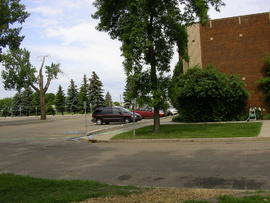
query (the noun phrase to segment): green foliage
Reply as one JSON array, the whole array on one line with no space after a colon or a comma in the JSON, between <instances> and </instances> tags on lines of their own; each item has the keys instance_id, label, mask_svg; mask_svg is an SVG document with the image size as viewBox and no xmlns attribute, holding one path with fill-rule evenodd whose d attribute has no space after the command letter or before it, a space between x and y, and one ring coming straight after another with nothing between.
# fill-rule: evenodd
<instances>
[{"instance_id":1,"label":"green foliage","mask_svg":"<svg viewBox=\"0 0 270 203\"><path fill-rule=\"evenodd\" d=\"M209 65L209 67L203 70L197 67L188 70L186 73L179 76L173 91L173 100L179 113L185 121L197 122L200 121L215 121L238 120L245 112L248 94L243 82L235 75L225 75Z\"/></svg>"},{"instance_id":2,"label":"green foliage","mask_svg":"<svg viewBox=\"0 0 270 203\"><path fill-rule=\"evenodd\" d=\"M186 124L166 125L162 125L159 133L153 132L153 126L149 126L137 129L136 130L136 136L133 135L133 131L124 132L113 137L112 139L164 139L187 138L219 138L242 137L253 137L258 136L262 125L262 123L233 123L227 124Z\"/></svg>"},{"instance_id":3,"label":"green foliage","mask_svg":"<svg viewBox=\"0 0 270 203\"><path fill-rule=\"evenodd\" d=\"M32 88L26 88L22 93L22 101L21 105L23 109L21 110L23 110L23 114L28 116L32 114L34 111L34 107L32 106L33 92L31 89Z\"/></svg>"},{"instance_id":4,"label":"green foliage","mask_svg":"<svg viewBox=\"0 0 270 203\"><path fill-rule=\"evenodd\" d=\"M55 101L55 102L56 109L59 113L60 111L63 116L65 109L65 95L63 90L62 89L61 85L60 84L58 90L56 94Z\"/></svg>"},{"instance_id":5,"label":"green foliage","mask_svg":"<svg viewBox=\"0 0 270 203\"><path fill-rule=\"evenodd\" d=\"M87 199L92 198L114 196L127 196L133 193L137 193L141 191L139 188L131 186L119 186L109 185L101 183L94 181L72 180L52 180L35 178L15 175L9 174L0 174L0 202L15 203L54 203L58 202L61 203L80 202Z\"/></svg>"},{"instance_id":6,"label":"green foliage","mask_svg":"<svg viewBox=\"0 0 270 203\"><path fill-rule=\"evenodd\" d=\"M38 71L31 65L30 60L30 52L25 49L19 49L17 50L9 51L7 54L3 55L3 65L5 68L2 72L2 76L4 84L5 89L15 89L19 91L23 88L28 88L33 84L37 83L37 78L34 74Z\"/></svg>"},{"instance_id":7,"label":"green foliage","mask_svg":"<svg viewBox=\"0 0 270 203\"><path fill-rule=\"evenodd\" d=\"M67 91L67 96L66 101L67 107L69 112L73 112L74 113L78 111L78 89L75 83L73 82L75 81L71 79L70 84Z\"/></svg>"},{"instance_id":8,"label":"green foliage","mask_svg":"<svg viewBox=\"0 0 270 203\"><path fill-rule=\"evenodd\" d=\"M111 108L112 104L112 98L109 92L107 92L105 96L105 106L110 106Z\"/></svg>"},{"instance_id":9,"label":"green foliage","mask_svg":"<svg viewBox=\"0 0 270 203\"><path fill-rule=\"evenodd\" d=\"M265 60L265 77L263 78L259 81L260 85L260 86L264 92L266 101L268 105L269 109L270 107L270 56L267 56Z\"/></svg>"},{"instance_id":10,"label":"green foliage","mask_svg":"<svg viewBox=\"0 0 270 203\"><path fill-rule=\"evenodd\" d=\"M1 58L2 48L8 47L10 49L17 49L19 46L24 37L20 36L21 27L17 26L20 24L24 23L26 18L30 15L25 11L25 6L21 4L20 5L20 0L1 0L0 3L0 60L1 62Z\"/></svg>"},{"instance_id":11,"label":"green foliage","mask_svg":"<svg viewBox=\"0 0 270 203\"><path fill-rule=\"evenodd\" d=\"M88 86L86 75L84 75L83 79L83 83L81 84L80 91L78 97L78 102L79 110L82 112L84 112L84 102L86 102L86 108L89 108L89 104L88 93L89 84Z\"/></svg>"},{"instance_id":12,"label":"green foliage","mask_svg":"<svg viewBox=\"0 0 270 203\"><path fill-rule=\"evenodd\" d=\"M270 114L266 114L268 115L264 115L263 118L265 120L270 120Z\"/></svg>"},{"instance_id":13,"label":"green foliage","mask_svg":"<svg viewBox=\"0 0 270 203\"><path fill-rule=\"evenodd\" d=\"M55 94L53 93L46 93L45 98L46 103L49 107L49 105L54 105L55 103Z\"/></svg>"},{"instance_id":14,"label":"green foliage","mask_svg":"<svg viewBox=\"0 0 270 203\"><path fill-rule=\"evenodd\" d=\"M174 102L174 98L173 100L175 91L174 89L177 85L176 84L178 80L178 78L182 73L183 75L183 61L181 60L179 60L174 69L172 78L170 82L169 90L168 94L169 92L169 97L171 101L171 102L174 107L178 105L175 103Z\"/></svg>"},{"instance_id":15,"label":"green foliage","mask_svg":"<svg viewBox=\"0 0 270 203\"><path fill-rule=\"evenodd\" d=\"M56 113L56 112L53 106L51 105L47 105L46 112L48 115L55 115Z\"/></svg>"},{"instance_id":16,"label":"green foliage","mask_svg":"<svg viewBox=\"0 0 270 203\"><path fill-rule=\"evenodd\" d=\"M5 117L10 115L10 109L12 105L12 100L14 99L10 98L3 98L5 99L0 99L0 116L4 116Z\"/></svg>"},{"instance_id":17,"label":"green foliage","mask_svg":"<svg viewBox=\"0 0 270 203\"><path fill-rule=\"evenodd\" d=\"M113 102L113 106L120 106L122 105L118 102Z\"/></svg>"},{"instance_id":18,"label":"green foliage","mask_svg":"<svg viewBox=\"0 0 270 203\"><path fill-rule=\"evenodd\" d=\"M104 99L103 95L104 91L103 89L103 85L99 78L95 72L92 72L92 75L90 79L89 90L88 88L89 103L92 105L93 109L98 108L96 107L104 106Z\"/></svg>"}]
</instances>

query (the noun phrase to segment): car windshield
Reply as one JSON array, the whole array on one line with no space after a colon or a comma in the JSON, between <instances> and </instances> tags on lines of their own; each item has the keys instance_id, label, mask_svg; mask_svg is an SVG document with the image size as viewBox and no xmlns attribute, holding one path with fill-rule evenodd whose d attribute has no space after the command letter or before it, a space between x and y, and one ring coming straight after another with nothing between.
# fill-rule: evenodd
<instances>
[{"instance_id":1,"label":"car windshield","mask_svg":"<svg viewBox=\"0 0 270 203\"><path fill-rule=\"evenodd\" d=\"M130 111L129 110L122 107L120 108L121 112L125 113L129 113Z\"/></svg>"}]
</instances>

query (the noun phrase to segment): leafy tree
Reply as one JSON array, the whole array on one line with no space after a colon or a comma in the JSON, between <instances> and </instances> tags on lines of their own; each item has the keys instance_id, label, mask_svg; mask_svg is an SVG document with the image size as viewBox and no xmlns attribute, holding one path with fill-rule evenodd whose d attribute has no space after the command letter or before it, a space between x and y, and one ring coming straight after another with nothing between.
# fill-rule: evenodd
<instances>
[{"instance_id":1,"label":"leafy tree","mask_svg":"<svg viewBox=\"0 0 270 203\"><path fill-rule=\"evenodd\" d=\"M160 129L159 109L161 109L167 99L165 96L168 95L164 86L164 74L170 71L170 62L173 55L173 47L177 45L179 55L183 58L188 59L186 50L187 46L187 37L186 26L198 20L202 23L207 22L208 18L207 13L210 5L217 9L224 3L220 0L136 0L123 1L115 0L95 0L94 4L97 10L93 17L99 19L98 30L108 32L113 39L119 39L122 43L121 51L124 58L124 64L126 75L139 84L132 86L137 88L132 90L139 97L144 99L154 107L154 129L157 133Z\"/></svg>"},{"instance_id":2,"label":"leafy tree","mask_svg":"<svg viewBox=\"0 0 270 203\"><path fill-rule=\"evenodd\" d=\"M260 85L263 91L264 91L265 97L267 103L269 108L270 108L270 56L267 56L265 60L265 77L260 80Z\"/></svg>"},{"instance_id":3,"label":"leafy tree","mask_svg":"<svg viewBox=\"0 0 270 203\"><path fill-rule=\"evenodd\" d=\"M69 112L73 112L74 113L78 111L78 90L77 86L74 81L74 80L71 79L70 84L67 91L67 98L66 102L67 106Z\"/></svg>"},{"instance_id":4,"label":"leafy tree","mask_svg":"<svg viewBox=\"0 0 270 203\"><path fill-rule=\"evenodd\" d=\"M174 95L174 87L176 87L176 82L178 81L178 77L182 74L183 74L184 70L183 72L183 61L181 60L179 60L174 69L172 78L170 83L169 94L170 99L173 106L177 106L177 104L175 104L173 99Z\"/></svg>"},{"instance_id":5,"label":"leafy tree","mask_svg":"<svg viewBox=\"0 0 270 203\"><path fill-rule=\"evenodd\" d=\"M103 85L99 78L95 72L92 72L92 75L90 79L89 89L88 90L89 102L93 107L93 109L104 105L104 99L103 95L104 91L103 89Z\"/></svg>"},{"instance_id":6,"label":"leafy tree","mask_svg":"<svg viewBox=\"0 0 270 203\"><path fill-rule=\"evenodd\" d=\"M38 93L40 102L41 116L41 120L46 120L46 108L45 95L49 87L52 80L57 78L57 77L61 72L60 68L60 64L51 63L51 65L44 67L45 63L46 56L43 57L41 65L37 75L37 69L30 62L30 52L25 49L19 49L17 50L13 50L8 52L7 54L3 55L3 65L5 69L2 72L2 76L4 84L5 89L15 89L20 90L23 88L25 89L30 87ZM45 85L43 69L45 69L46 78L47 80Z\"/></svg>"},{"instance_id":7,"label":"leafy tree","mask_svg":"<svg viewBox=\"0 0 270 203\"><path fill-rule=\"evenodd\" d=\"M7 47L11 49L17 49L19 46L24 37L20 36L21 27L18 27L18 25L24 23L26 18L30 15L25 10L25 6L21 4L20 5L20 0L1 0L0 3L0 62L1 60L2 49L6 47Z\"/></svg>"},{"instance_id":8,"label":"leafy tree","mask_svg":"<svg viewBox=\"0 0 270 203\"><path fill-rule=\"evenodd\" d=\"M59 112L61 112L62 115L64 115L65 107L65 95L63 90L62 89L61 85L60 84L58 90L56 94L55 101L56 110Z\"/></svg>"},{"instance_id":9,"label":"leafy tree","mask_svg":"<svg viewBox=\"0 0 270 203\"><path fill-rule=\"evenodd\" d=\"M88 90L89 86L88 88L87 78L85 74L84 73L83 82L81 85L79 94L78 98L79 104L79 110L82 112L84 112L84 102L86 102L86 107L89 107L88 92Z\"/></svg>"},{"instance_id":10,"label":"leafy tree","mask_svg":"<svg viewBox=\"0 0 270 203\"><path fill-rule=\"evenodd\" d=\"M186 73L179 76L174 89L174 102L177 106L178 111L184 121L198 122L203 121L217 121L238 120L243 116L246 110L246 106L248 95L247 91L242 80L241 80L235 75L228 75L220 72L211 66L203 70L197 67L188 70Z\"/></svg>"},{"instance_id":11,"label":"leafy tree","mask_svg":"<svg viewBox=\"0 0 270 203\"><path fill-rule=\"evenodd\" d=\"M109 92L107 92L105 96L105 104L106 106L110 106L111 108L112 104L112 98Z\"/></svg>"}]
</instances>

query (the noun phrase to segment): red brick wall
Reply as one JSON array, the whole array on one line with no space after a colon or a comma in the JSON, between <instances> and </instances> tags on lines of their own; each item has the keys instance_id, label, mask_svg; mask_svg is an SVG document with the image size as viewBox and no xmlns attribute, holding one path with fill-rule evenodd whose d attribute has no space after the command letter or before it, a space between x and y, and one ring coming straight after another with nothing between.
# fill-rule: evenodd
<instances>
[{"instance_id":1,"label":"red brick wall","mask_svg":"<svg viewBox=\"0 0 270 203\"><path fill-rule=\"evenodd\" d=\"M212 20L212 29L209 24L205 26L200 26L202 57L203 69L209 64L214 64L221 72L232 74L238 74L241 78L245 78L245 83L249 93L249 105L255 106L266 107L264 100L263 94L258 87L258 81L263 75L264 59L268 52L270 55L270 18L269 13L264 13L260 14L257 14L245 16L240 16L241 24L239 24L239 18L235 17L222 19Z\"/></svg>"}]
</instances>

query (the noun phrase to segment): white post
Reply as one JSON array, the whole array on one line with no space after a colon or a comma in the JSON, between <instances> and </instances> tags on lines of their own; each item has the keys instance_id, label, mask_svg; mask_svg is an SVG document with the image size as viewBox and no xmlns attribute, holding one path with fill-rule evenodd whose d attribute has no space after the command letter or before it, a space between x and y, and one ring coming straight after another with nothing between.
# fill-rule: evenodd
<instances>
[{"instance_id":1,"label":"white post","mask_svg":"<svg viewBox=\"0 0 270 203\"><path fill-rule=\"evenodd\" d=\"M85 105L87 105L85 100L84 102L84 107L85 121L85 136L87 133L87 106Z\"/></svg>"},{"instance_id":2,"label":"white post","mask_svg":"<svg viewBox=\"0 0 270 203\"><path fill-rule=\"evenodd\" d=\"M134 109L135 111L135 106L136 100L134 99L132 103L133 103L133 136L136 136L135 121L135 114Z\"/></svg>"}]
</instances>

